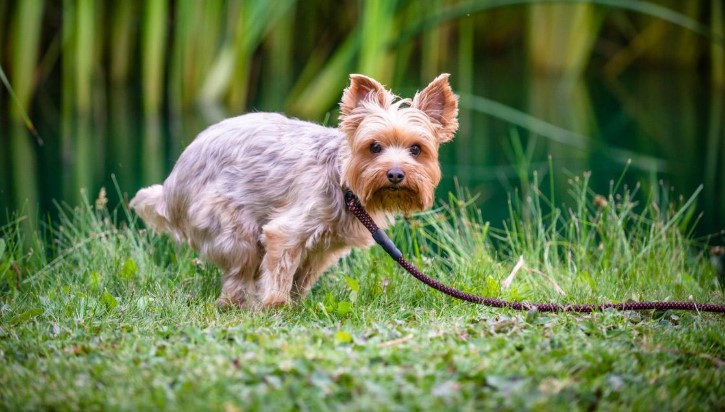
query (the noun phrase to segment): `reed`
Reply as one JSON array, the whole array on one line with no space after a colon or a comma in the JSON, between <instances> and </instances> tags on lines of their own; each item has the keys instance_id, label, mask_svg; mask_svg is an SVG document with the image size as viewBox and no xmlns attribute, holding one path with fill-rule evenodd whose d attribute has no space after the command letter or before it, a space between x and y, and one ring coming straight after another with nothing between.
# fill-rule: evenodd
<instances>
[{"instance_id":1,"label":"reed","mask_svg":"<svg viewBox=\"0 0 725 412\"><path fill-rule=\"evenodd\" d=\"M240 109L247 107L247 102L250 96L250 80L251 70L254 63L253 55L262 43L265 36L274 25L276 21L286 15L294 4L296 0L283 0L272 2L264 0L254 0L241 3L239 18L237 19L234 50L234 67L228 94L228 102L231 107Z\"/></svg>"},{"instance_id":2,"label":"reed","mask_svg":"<svg viewBox=\"0 0 725 412\"><path fill-rule=\"evenodd\" d=\"M528 32L528 54L533 70L546 73L564 74L570 77L579 77L584 71L603 19L602 11L591 4L533 4L529 7Z\"/></svg>"},{"instance_id":3,"label":"reed","mask_svg":"<svg viewBox=\"0 0 725 412\"><path fill-rule=\"evenodd\" d=\"M711 69L713 84L720 89L725 88L725 48L722 42L714 41L710 43L710 49ZM725 16L723 10L723 2L716 0L711 0L711 26L713 33L713 37L722 39L725 38Z\"/></svg>"},{"instance_id":4,"label":"reed","mask_svg":"<svg viewBox=\"0 0 725 412\"><path fill-rule=\"evenodd\" d=\"M33 217L38 215L38 178L37 157L33 147L35 142L31 137L30 131L26 127L29 123L27 115L36 86L35 79L36 66L38 59L38 54L44 2L21 2L15 11L14 22L12 26L13 46L11 62L11 81L13 85L11 92L14 97L14 104L10 106L11 126L5 129L9 136L8 141L10 154L9 159L13 167L12 184L15 189L14 198L15 208L24 210L27 215ZM36 222L31 219L26 219L19 225L25 230L30 230L34 228Z\"/></svg>"},{"instance_id":5,"label":"reed","mask_svg":"<svg viewBox=\"0 0 725 412\"><path fill-rule=\"evenodd\" d=\"M520 113L496 102L476 98L474 79L477 64L488 58L494 47L484 41L501 25L516 40L527 37L531 64L575 79L585 73L600 34L617 27L613 16L645 16L673 33L668 37L654 37L653 43L642 42L647 33L637 32L622 40L622 54L614 55L604 69L614 76L638 59L637 42L664 49L678 37L678 50L699 42L701 56L711 63L712 84L724 86L722 2L713 0L687 4L629 0L581 0L559 1L510 0L437 0L425 3L375 0L354 3L354 7L300 1L225 0L201 2L192 0L105 3L94 0L64 0L58 5L40 1L0 2L0 37L3 71L9 73L6 88L13 90L21 103L3 102L0 109L14 107L8 118L27 115L39 84L48 84L60 78L60 139L58 159L72 171L61 177L71 199L77 191L75 184L96 184L101 167L77 164L102 160L98 153L106 143L93 138L105 124L106 78L115 88L124 87L141 101L147 118L169 115L173 120L170 146L177 152L204 125L225 116L253 110L283 111L295 116L334 124L336 104L350 72L363 72L406 94L444 70L453 73L453 83L464 97L461 107L461 139L470 138L472 112L482 112L539 131L543 136L583 148L588 128L548 118L544 112ZM155 119L143 120L147 124L138 147L145 147L144 176L161 178L168 157L163 139L168 130ZM659 169L660 162L620 150L618 157L630 157ZM209 117L185 115L198 104ZM462 159L474 155L461 144L458 155ZM59 10L61 19L42 15L48 10ZM706 25L696 19L705 12L712 16ZM91 158L79 161L78 150L84 150Z\"/></svg>"},{"instance_id":6,"label":"reed","mask_svg":"<svg viewBox=\"0 0 725 412\"><path fill-rule=\"evenodd\" d=\"M155 0L145 3L144 17L142 30L143 38L141 48L142 54L143 103L145 114L152 116L158 116L162 101L164 89L164 80L165 58L167 50L167 29L168 9L169 5L167 0Z\"/></svg>"},{"instance_id":7,"label":"reed","mask_svg":"<svg viewBox=\"0 0 725 412\"><path fill-rule=\"evenodd\" d=\"M666 22L643 14L639 19L645 27L650 26L647 32L649 37L646 41L647 47L642 50L641 58L651 64L659 65L666 64L671 67L678 66L686 68L696 66L703 51L704 42L700 42L700 38L695 32L670 25ZM669 0L660 0L659 4L678 11L693 21L698 21L706 3L701 1L691 1L685 2ZM665 44L668 47L660 47Z\"/></svg>"},{"instance_id":8,"label":"reed","mask_svg":"<svg viewBox=\"0 0 725 412\"><path fill-rule=\"evenodd\" d=\"M100 15L97 13L99 4L94 0L78 0L75 9L75 29L73 39L73 47L76 106L76 111L87 116L90 112L92 101L92 95L93 71L95 62L95 39L98 34L96 31L96 24L99 20Z\"/></svg>"},{"instance_id":9,"label":"reed","mask_svg":"<svg viewBox=\"0 0 725 412\"><path fill-rule=\"evenodd\" d=\"M292 86L294 71L293 55L296 36L295 29L296 9L294 4L275 24L271 29L267 40L263 43L264 53L264 59L261 65L265 76L260 76L260 107L264 110L277 110L284 106L285 97Z\"/></svg>"},{"instance_id":10,"label":"reed","mask_svg":"<svg viewBox=\"0 0 725 412\"><path fill-rule=\"evenodd\" d=\"M290 112L302 117L313 119L318 119L333 106L340 96L340 90L345 85L347 74L352 66L353 60L357 53L361 38L360 30L356 28L346 36L342 43L325 62L312 60L303 71L299 79L292 90L295 98L288 101L287 106Z\"/></svg>"},{"instance_id":11,"label":"reed","mask_svg":"<svg viewBox=\"0 0 725 412\"><path fill-rule=\"evenodd\" d=\"M35 75L38 58L39 44L42 25L41 25L44 7L44 1L32 1L20 2L17 6L13 20L12 29L12 48L10 81L17 99L16 104L12 106L11 114L14 119L20 119L23 113L28 111L30 102L35 90Z\"/></svg>"},{"instance_id":12,"label":"reed","mask_svg":"<svg viewBox=\"0 0 725 412\"><path fill-rule=\"evenodd\" d=\"M219 40L224 32L224 27L214 27L216 23L223 21L224 9L222 3L217 1L205 2L186 2L178 2L176 10L172 43L169 47L173 49L172 65L169 69L170 73L169 85L171 96L171 102L177 111L188 109L196 102L205 74L209 71L218 48Z\"/></svg>"},{"instance_id":13,"label":"reed","mask_svg":"<svg viewBox=\"0 0 725 412\"><path fill-rule=\"evenodd\" d=\"M385 84L390 82L394 68L394 58L387 46L395 36L395 19L397 2L388 0L369 0L362 3L362 9L359 23L361 27L361 35L364 40L360 43L359 60L355 70L370 75Z\"/></svg>"},{"instance_id":14,"label":"reed","mask_svg":"<svg viewBox=\"0 0 725 412\"><path fill-rule=\"evenodd\" d=\"M392 86L405 81L413 67L420 68L420 76L424 81L440 71L453 71L459 62L471 61L487 53L480 42L458 49L454 47L463 21L496 9L508 8L507 18L518 21L527 16L519 32L528 34L528 51L532 66L542 71L562 73L575 78L585 71L601 26L614 24L605 18L605 11L615 9L644 16L658 28L645 43L633 34L632 45L642 48L614 57L608 71L616 75L646 49L667 50L672 43L685 60L690 61L699 53L693 46L708 38L711 47L701 50L711 56L714 82L722 85L722 62L722 6L720 2L659 3L633 0L593 0L567 1L499 0L484 2L444 0L422 3L373 0L361 2L357 8L338 8L289 0L271 2L256 0L233 0L202 2L160 0L146 3L126 2L107 4L91 0L64 0L62 27L63 93L75 110L85 112L92 105L91 86L95 79L109 77L116 85L140 81L146 113L157 113L167 98L173 108L188 108L196 102L221 103L236 113L259 104L270 109L287 110L299 115L319 119L334 106L347 73L360 70ZM4 2L0 12L13 15L12 31L0 27L0 38L12 43L11 65L31 66L25 70L13 70L11 83L25 101L35 92L29 80L38 61L25 45L37 42L43 32L42 21L43 0L10 4ZM468 30L474 38L490 28L477 19ZM710 11L710 27L698 22L697 15ZM142 65L132 65L133 57L140 56ZM103 66L102 55L108 56L109 66ZM656 34L663 30L669 33L665 36Z\"/></svg>"},{"instance_id":15,"label":"reed","mask_svg":"<svg viewBox=\"0 0 725 412\"><path fill-rule=\"evenodd\" d=\"M109 36L107 38L106 48L110 56L110 78L113 84L122 84L128 80L131 69L131 63L134 59L136 40L136 31L134 30L135 16L139 11L139 3L131 1L122 1L107 6L111 11L111 24Z\"/></svg>"}]
</instances>

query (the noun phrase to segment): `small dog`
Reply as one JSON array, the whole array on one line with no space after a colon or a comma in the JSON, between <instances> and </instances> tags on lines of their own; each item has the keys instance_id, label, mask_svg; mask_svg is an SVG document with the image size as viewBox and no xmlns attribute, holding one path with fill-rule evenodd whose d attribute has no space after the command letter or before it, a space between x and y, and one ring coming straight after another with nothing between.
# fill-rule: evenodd
<instances>
[{"instance_id":1,"label":"small dog","mask_svg":"<svg viewBox=\"0 0 725 412\"><path fill-rule=\"evenodd\" d=\"M458 98L452 91L446 74L441 74L412 99L400 99L372 78L351 74L349 87L344 90L340 105L339 128L330 128L272 113L252 113L224 120L204 130L184 151L164 184L141 189L129 204L151 229L169 233L179 242L185 242L224 271L220 296L217 302L220 306L275 307L306 296L321 274L354 247L369 247L373 242L370 235L345 206L344 189L352 189L380 227L386 227L394 213L424 210L433 204L435 189L441 178L438 156L439 145L452 139L458 127Z\"/></svg>"}]
</instances>

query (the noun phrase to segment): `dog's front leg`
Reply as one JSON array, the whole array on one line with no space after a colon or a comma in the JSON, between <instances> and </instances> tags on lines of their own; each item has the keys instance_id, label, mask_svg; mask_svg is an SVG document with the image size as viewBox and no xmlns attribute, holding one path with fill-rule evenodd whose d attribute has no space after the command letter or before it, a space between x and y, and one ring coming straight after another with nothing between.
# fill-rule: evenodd
<instances>
[{"instance_id":1,"label":"dog's front leg","mask_svg":"<svg viewBox=\"0 0 725 412\"><path fill-rule=\"evenodd\" d=\"M263 228L264 236L263 242L265 249L265 254L261 265L260 278L258 282L262 306L275 307L289 303L294 275L299 265L302 251L300 244L294 236L294 231L282 229L268 224Z\"/></svg>"},{"instance_id":2,"label":"dog's front leg","mask_svg":"<svg viewBox=\"0 0 725 412\"><path fill-rule=\"evenodd\" d=\"M334 264L343 256L350 251L350 247L338 247L336 248L317 250L309 255L300 266L294 278L292 292L293 298L300 300L307 296L310 291L319 278L328 268Z\"/></svg>"}]
</instances>

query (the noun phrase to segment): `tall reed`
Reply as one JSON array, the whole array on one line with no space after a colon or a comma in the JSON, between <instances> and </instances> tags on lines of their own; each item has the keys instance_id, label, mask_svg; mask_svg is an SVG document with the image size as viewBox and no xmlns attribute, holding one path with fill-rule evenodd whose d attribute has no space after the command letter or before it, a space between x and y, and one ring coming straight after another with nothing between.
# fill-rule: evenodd
<instances>
[{"instance_id":1,"label":"tall reed","mask_svg":"<svg viewBox=\"0 0 725 412\"><path fill-rule=\"evenodd\" d=\"M8 118L17 116L17 111L28 111L39 84L49 85L60 78L60 92L61 160L72 171L63 175L71 194L78 193L75 185L97 182L100 167L88 164L100 161L100 130L107 118L96 103L105 101L105 80L128 89L130 102L139 96L148 119L139 146L144 148L144 177L160 180L167 156L164 146L165 127L158 122L167 106L177 122L171 126L176 139L188 139L205 123L230 114L260 109L286 112L300 117L333 123L336 104L351 72L361 72L377 78L390 87L420 85L442 71L452 72L455 89L462 91L461 135L470 136L470 112L482 111L529 128L540 127L541 134L577 147L586 147L587 120L579 124L549 117L533 102L552 95L546 91L531 97L534 117L485 99L475 99L480 87L473 81L479 63L493 53L481 40L498 26L479 17L490 17L489 11L505 8L506 13L496 14L510 20L511 47L526 35L531 65L576 78L585 72L600 34L617 29L619 18L637 22L634 33L616 33L624 39L610 61L613 75L637 60L645 47L667 48L672 43L681 51L699 42L710 63L713 84L724 86L722 1L688 3L615 0L568 1L500 0L489 1L447 0L420 2L372 0L352 3L352 7L285 0L272 2L261 0L102 2L95 0L63 0L58 4L37 0L17 2L0 2L0 23L0 42L10 84L22 101ZM670 33L649 44L639 16L643 15ZM195 106L222 108L207 118L188 124L183 111ZM23 160L34 152L27 146L18 156L20 167L34 164L37 160ZM709 27L697 20L700 15L710 12ZM587 104L572 109L586 118ZM473 156L462 144L460 156ZM184 144L173 142L177 150Z\"/></svg>"},{"instance_id":2,"label":"tall reed","mask_svg":"<svg viewBox=\"0 0 725 412\"><path fill-rule=\"evenodd\" d=\"M722 3L717 1L661 4L647 1L619 0L587 0L564 2L524 0L470 1L438 0L425 3L373 0L344 8L286 0L271 2L259 0L229 0L204 2L157 0L143 3L123 2L108 4L91 0L63 0L61 10L63 94L76 111L87 112L92 103L91 86L98 73L118 84L141 79L145 112L157 113L166 98L174 108L187 108L196 102L219 103L238 113L260 103L269 109L288 110L297 115L320 119L335 103L350 71L364 72L390 85L404 81L413 66L419 67L423 81L444 70L453 72L457 61L485 56L486 52L478 42L466 49L470 56L463 56L455 49L456 33L463 20L497 9L506 8L517 22L524 15L528 16L522 32L528 33L528 52L532 66L542 71L557 72L576 77L585 70L607 10L620 10L645 16L659 29L650 32L668 31L666 35L652 37L657 50L675 44L679 54L693 56L693 46L709 35L713 80L721 85L722 51ZM45 3L41 1L3 3L1 10L13 13L14 26L24 33L11 39L16 55L9 59L13 65L26 63L31 53L18 52L39 39L43 29L40 17ZM616 74L644 52L646 31L631 39L639 49L614 57L609 72ZM34 94L26 79L13 79L20 94ZM696 20L703 10L711 11L711 29ZM489 26L474 23L473 36L489 30ZM0 40L9 37L8 31L0 27ZM13 76L32 76L32 68ZM103 66L102 55L107 55L110 68ZM131 64L139 56L141 65Z\"/></svg>"},{"instance_id":3,"label":"tall reed","mask_svg":"<svg viewBox=\"0 0 725 412\"><path fill-rule=\"evenodd\" d=\"M602 12L592 4L533 4L529 7L528 34L528 55L531 61L532 68L537 71L550 73L565 74L570 77L578 77L584 72L603 18Z\"/></svg>"},{"instance_id":4,"label":"tall reed","mask_svg":"<svg viewBox=\"0 0 725 412\"><path fill-rule=\"evenodd\" d=\"M167 24L169 4L167 0L153 0L145 3L144 17L142 31L143 35L142 48L142 58L143 100L144 110L148 115L157 116L161 106L165 83L164 76L167 47Z\"/></svg>"},{"instance_id":5,"label":"tall reed","mask_svg":"<svg viewBox=\"0 0 725 412\"><path fill-rule=\"evenodd\" d=\"M385 84L389 83L392 76L394 63L393 56L387 46L395 36L395 18L397 1L391 0L369 0L362 3L362 7L360 19L361 35L364 41L360 43L360 55L358 64L355 70L370 75Z\"/></svg>"},{"instance_id":6,"label":"tall reed","mask_svg":"<svg viewBox=\"0 0 725 412\"><path fill-rule=\"evenodd\" d=\"M722 41L712 41L710 44L711 68L713 84L720 89L725 88L725 46ZM718 0L711 0L711 22L710 22L714 37L721 39L725 39L725 15L723 11L723 3Z\"/></svg>"},{"instance_id":7,"label":"tall reed","mask_svg":"<svg viewBox=\"0 0 725 412\"><path fill-rule=\"evenodd\" d=\"M6 130L9 136L9 159L13 167L12 182L15 191L14 195L15 207L23 210L29 216L33 217L37 216L38 194L38 177L37 158L34 147L35 142L31 137L29 131L25 128L24 120L36 87L35 80L36 67L38 59L41 25L44 8L44 1L33 2L29 1L18 4L16 9L12 27L13 45L11 64L11 80L16 100L10 107L11 125ZM27 219L22 222L23 229L30 230L33 226L33 219Z\"/></svg>"},{"instance_id":8,"label":"tall reed","mask_svg":"<svg viewBox=\"0 0 725 412\"><path fill-rule=\"evenodd\" d=\"M111 24L110 33L107 39L106 49L110 55L110 78L113 84L121 84L127 81L132 67L131 63L134 59L136 39L136 32L134 29L135 17L139 11L139 3L131 1L120 1L106 7L111 15Z\"/></svg>"},{"instance_id":9,"label":"tall reed","mask_svg":"<svg viewBox=\"0 0 725 412\"><path fill-rule=\"evenodd\" d=\"M94 52L96 51L95 44L96 34L96 25L99 20L100 14L97 13L99 4L94 0L78 0L76 4L74 43L75 84L76 108L78 112L86 115L90 112L92 101L92 97L91 93L93 80L93 72L95 60Z\"/></svg>"},{"instance_id":10,"label":"tall reed","mask_svg":"<svg viewBox=\"0 0 725 412\"><path fill-rule=\"evenodd\" d=\"M17 105L13 105L11 111L14 119L21 119L20 111L24 112L28 111L30 102L35 90L35 71L38 61L39 45L42 26L42 21L44 6L44 0L20 2L17 6L13 19L12 30L12 48L10 80L17 99Z\"/></svg>"}]
</instances>

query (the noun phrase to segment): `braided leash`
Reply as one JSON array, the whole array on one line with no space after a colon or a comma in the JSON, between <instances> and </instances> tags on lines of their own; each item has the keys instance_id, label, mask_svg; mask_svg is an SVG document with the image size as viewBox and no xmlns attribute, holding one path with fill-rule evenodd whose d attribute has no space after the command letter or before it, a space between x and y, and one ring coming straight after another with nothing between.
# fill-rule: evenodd
<instances>
[{"instance_id":1,"label":"braided leash","mask_svg":"<svg viewBox=\"0 0 725 412\"><path fill-rule=\"evenodd\" d=\"M540 312L575 312L588 313L611 308L619 310L685 310L707 312L725 313L725 305L704 304L692 302L631 302L612 304L587 305L583 304L564 305L547 303L543 304L535 304L507 301L473 295L448 286L422 273L403 257L400 251L382 229L378 227L370 216L364 209L359 200L352 191L346 190L345 199L347 207L370 232L375 240L397 263L418 280L441 292L458 299L491 307L506 308L523 311L536 310Z\"/></svg>"}]
</instances>

